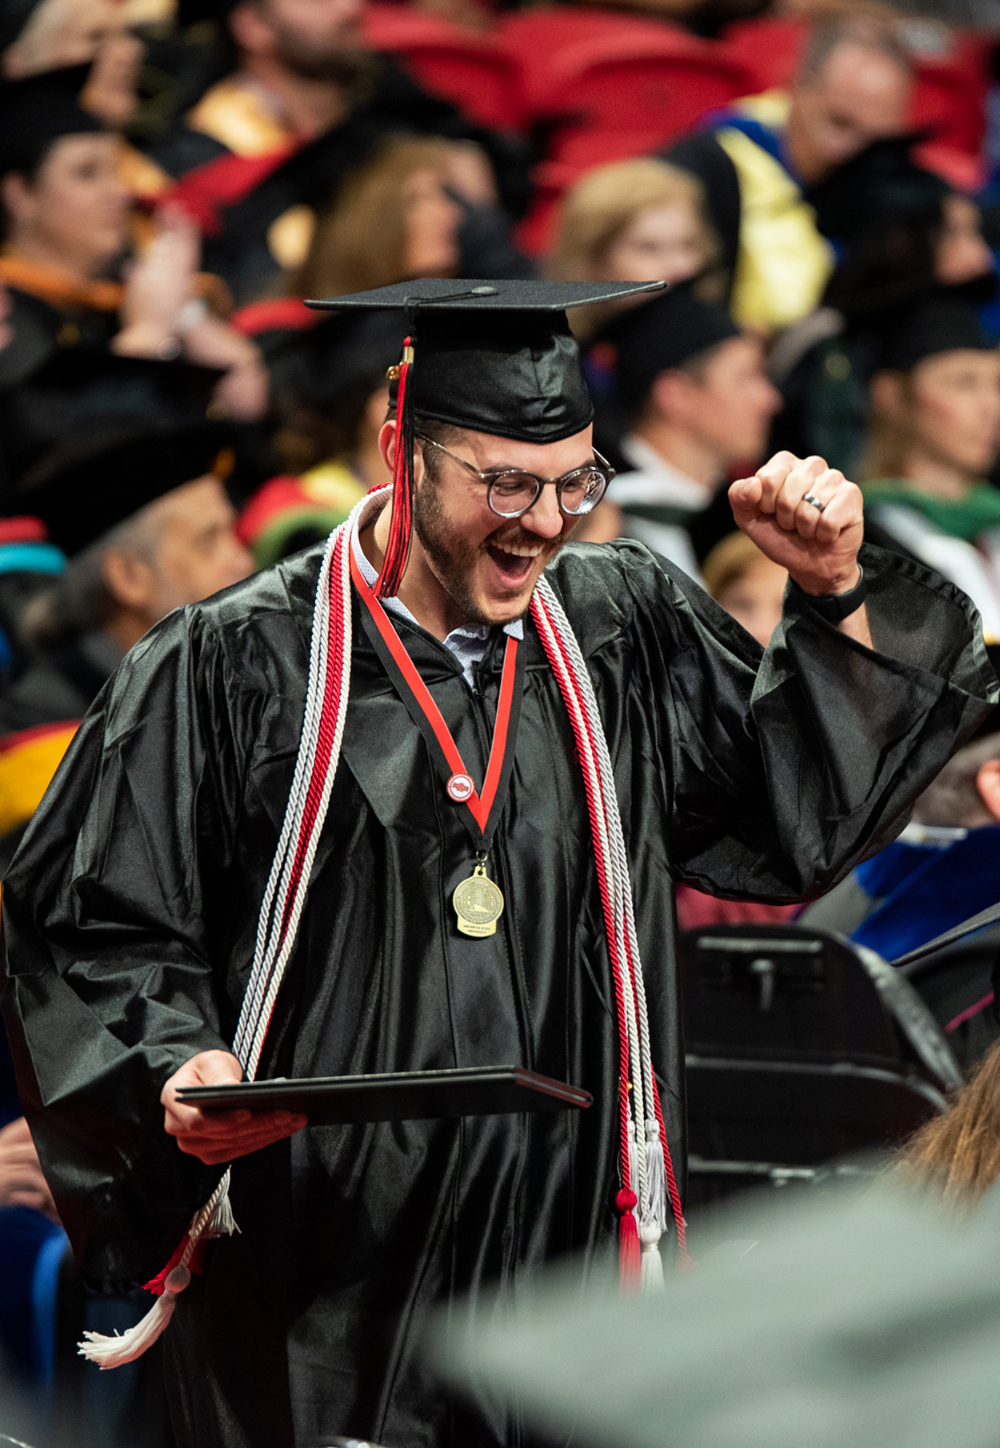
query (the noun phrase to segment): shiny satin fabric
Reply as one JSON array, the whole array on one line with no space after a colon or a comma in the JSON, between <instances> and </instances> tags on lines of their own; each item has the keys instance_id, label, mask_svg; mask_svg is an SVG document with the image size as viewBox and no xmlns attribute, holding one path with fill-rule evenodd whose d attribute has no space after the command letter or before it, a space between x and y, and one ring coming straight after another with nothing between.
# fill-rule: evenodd
<instances>
[{"instance_id":1,"label":"shiny satin fabric","mask_svg":"<svg viewBox=\"0 0 1000 1449\"><path fill-rule=\"evenodd\" d=\"M471 865L469 839L362 628L356 599L352 688L342 758L292 963L278 1003L260 1074L299 1076L517 1062L588 1088L596 1099L588 1113L312 1129L234 1165L232 1199L242 1235L210 1244L205 1275L182 1296L166 1342L180 1443L319 1443L339 1434L399 1445L519 1443L517 1412L489 1398L459 1403L429 1376L420 1348L430 1305L498 1283L510 1293L542 1263L573 1251L594 1262L615 1237L617 1032L584 794L565 710L533 626L526 626L526 680L514 772L490 861L508 904L494 938L460 936L449 898ZM162 1131L161 1085L192 1053L229 1043L250 966L258 910L285 808L302 718L318 549L168 619L133 649L84 722L5 880L3 908L8 952L4 1007L26 1110L75 1251L90 1282L117 1290L157 1272L220 1174L179 1153ZM631 864L656 1066L674 1162L684 1161L682 1054L674 968L672 878L725 894L787 901L820 893L899 832L909 803L986 711L997 690L974 611L960 592L910 561L866 552L874 654L829 627L796 594L767 654L685 576L634 543L568 547L548 571L586 654L611 749ZM470 693L451 654L422 630L396 623L474 775L482 779L497 700L504 635L496 630Z\"/></svg>"}]
</instances>

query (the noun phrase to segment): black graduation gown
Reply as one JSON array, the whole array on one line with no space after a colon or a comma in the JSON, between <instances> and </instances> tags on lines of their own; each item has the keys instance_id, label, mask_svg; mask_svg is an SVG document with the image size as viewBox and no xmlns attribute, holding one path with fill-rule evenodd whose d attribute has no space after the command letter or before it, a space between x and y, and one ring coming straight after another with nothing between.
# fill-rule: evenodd
<instances>
[{"instance_id":1,"label":"black graduation gown","mask_svg":"<svg viewBox=\"0 0 1000 1449\"><path fill-rule=\"evenodd\" d=\"M541 1264L568 1252L602 1258L615 1232L617 1031L584 795L568 719L533 626L526 624L526 684L510 792L490 858L508 905L493 939L459 936L449 897L472 863L469 840L362 628L356 599L352 689L342 756L296 947L266 1046L261 1076L419 1069L516 1061L590 1089L596 1104L586 1113L312 1129L234 1164L232 1201L242 1234L210 1244L206 1272L181 1297L166 1349L181 1443L328 1443L339 1434L395 1445L518 1443L519 1424L488 1398L463 1406L432 1379L420 1353L428 1309L488 1283L513 1291ZM8 954L4 1001L25 1108L84 1274L111 1290L156 1273L220 1174L179 1153L162 1131L161 1084L193 1053L230 1042L252 956L258 911L288 796L302 717L310 623L320 551L314 549L163 622L132 650L84 722L6 878L3 902ZM682 1059L673 956L672 878L724 893L788 901L822 892L899 830L910 802L984 713L995 688L975 612L960 591L906 560L870 555L869 603L878 654L854 644L793 597L767 654L691 581L635 543L568 546L549 570L589 662L613 759L631 865L654 1051L671 1150L683 1161ZM471 694L450 653L421 629L397 625L476 778L480 780L498 692L503 636L496 630Z\"/></svg>"}]
</instances>

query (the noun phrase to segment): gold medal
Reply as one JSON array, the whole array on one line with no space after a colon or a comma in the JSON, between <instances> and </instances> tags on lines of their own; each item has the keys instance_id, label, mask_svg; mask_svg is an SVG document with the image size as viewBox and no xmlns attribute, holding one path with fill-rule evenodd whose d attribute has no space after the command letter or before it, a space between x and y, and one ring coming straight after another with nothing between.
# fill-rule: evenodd
<instances>
[{"instance_id":1,"label":"gold medal","mask_svg":"<svg viewBox=\"0 0 1000 1449\"><path fill-rule=\"evenodd\" d=\"M456 912L459 931L471 937L486 937L496 933L496 923L504 909L504 900L501 890L487 875L484 861L480 860L475 867L471 877L459 883L453 894L453 905Z\"/></svg>"}]
</instances>

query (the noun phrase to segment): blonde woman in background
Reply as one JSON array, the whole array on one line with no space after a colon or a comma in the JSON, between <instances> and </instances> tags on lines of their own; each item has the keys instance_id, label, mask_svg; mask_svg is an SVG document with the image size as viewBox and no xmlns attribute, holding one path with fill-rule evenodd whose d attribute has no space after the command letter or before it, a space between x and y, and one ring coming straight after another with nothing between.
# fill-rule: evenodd
<instances>
[{"instance_id":1,"label":"blonde woman in background","mask_svg":"<svg viewBox=\"0 0 1000 1449\"><path fill-rule=\"evenodd\" d=\"M594 168L567 191L562 201L554 246L545 271L553 279L627 281L660 280L673 283L699 277L698 292L703 299L718 300L724 293L724 278L718 269L719 243L708 221L702 183L684 171L656 158L638 158ZM575 309L572 326L580 337L591 337L615 312L608 304Z\"/></svg>"}]
</instances>

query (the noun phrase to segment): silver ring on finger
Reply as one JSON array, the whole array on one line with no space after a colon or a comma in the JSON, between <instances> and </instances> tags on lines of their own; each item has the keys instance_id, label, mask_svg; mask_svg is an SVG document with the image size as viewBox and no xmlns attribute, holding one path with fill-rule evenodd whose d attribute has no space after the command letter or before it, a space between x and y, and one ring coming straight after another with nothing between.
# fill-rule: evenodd
<instances>
[{"instance_id":1,"label":"silver ring on finger","mask_svg":"<svg viewBox=\"0 0 1000 1449\"><path fill-rule=\"evenodd\" d=\"M809 504L816 508L818 512L822 513L827 505L810 492L803 496L802 502Z\"/></svg>"}]
</instances>

